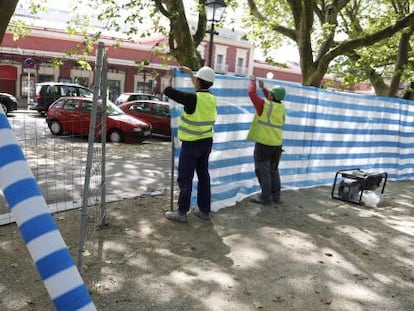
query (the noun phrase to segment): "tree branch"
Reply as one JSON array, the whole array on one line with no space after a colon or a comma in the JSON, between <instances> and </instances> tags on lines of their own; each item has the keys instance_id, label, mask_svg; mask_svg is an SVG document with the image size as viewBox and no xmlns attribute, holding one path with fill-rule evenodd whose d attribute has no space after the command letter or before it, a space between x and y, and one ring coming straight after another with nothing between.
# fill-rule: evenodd
<instances>
[{"instance_id":1,"label":"tree branch","mask_svg":"<svg viewBox=\"0 0 414 311\"><path fill-rule=\"evenodd\" d=\"M155 4L156 8L157 7L161 14L162 14L169 19L172 17L171 13L165 8L161 0L153 0Z\"/></svg>"},{"instance_id":2,"label":"tree branch","mask_svg":"<svg viewBox=\"0 0 414 311\"><path fill-rule=\"evenodd\" d=\"M207 22L205 10L205 0L199 0L199 10L197 28L195 33L193 37L194 43L195 41L195 46L198 46L203 40L205 36L207 27Z\"/></svg>"},{"instance_id":3,"label":"tree branch","mask_svg":"<svg viewBox=\"0 0 414 311\"><path fill-rule=\"evenodd\" d=\"M388 92L388 87L384 81L384 79L381 74L376 71L371 65L367 65L362 69L371 83L374 88L376 94L381 96L385 96ZM347 54L348 57L352 60L356 62L361 59L361 56L354 50Z\"/></svg>"},{"instance_id":4,"label":"tree branch","mask_svg":"<svg viewBox=\"0 0 414 311\"><path fill-rule=\"evenodd\" d=\"M269 28L276 32L277 32L287 37L296 42L297 40L296 34L294 30L283 26L279 24L271 24ZM263 15L259 11L254 0L247 0L250 11L250 14L260 21L268 23L270 23L268 19Z\"/></svg>"},{"instance_id":5,"label":"tree branch","mask_svg":"<svg viewBox=\"0 0 414 311\"><path fill-rule=\"evenodd\" d=\"M374 33L366 35L365 36L349 40L346 40L340 43L333 49L322 57L320 61L324 63L323 67L327 67L330 61L337 57L337 56L345 54L347 52L361 47L368 46L387 38L390 37L399 31L408 26L414 26L414 12L404 18L399 20L393 25L387 27Z\"/></svg>"},{"instance_id":6,"label":"tree branch","mask_svg":"<svg viewBox=\"0 0 414 311\"><path fill-rule=\"evenodd\" d=\"M335 46L334 38L336 29L338 25L337 17L339 12L351 1L349 0L335 0L330 4L319 9L315 3L314 6L314 10L315 14L319 17L321 25L328 25L329 29L324 42L320 45L316 59L317 63L331 48Z\"/></svg>"},{"instance_id":7,"label":"tree branch","mask_svg":"<svg viewBox=\"0 0 414 311\"><path fill-rule=\"evenodd\" d=\"M400 83L403 70L408 61L408 55L410 47L410 39L414 33L414 29L412 27L406 32L402 32L400 40L398 50L398 54L394 70L394 74L391 80L389 94L391 96L396 96Z\"/></svg>"},{"instance_id":8,"label":"tree branch","mask_svg":"<svg viewBox=\"0 0 414 311\"><path fill-rule=\"evenodd\" d=\"M16 8L18 1L19 0L3 0L2 2L1 0L0 11L0 45L2 41L7 28L10 20Z\"/></svg>"},{"instance_id":9,"label":"tree branch","mask_svg":"<svg viewBox=\"0 0 414 311\"><path fill-rule=\"evenodd\" d=\"M313 64L313 53L311 41L311 36L312 28L314 17L313 13L309 14L311 12L313 12L313 0L295 1L297 0L288 0L288 3L291 9L294 21L296 36L296 41L300 58L300 63L302 74L303 76L307 76L312 69Z\"/></svg>"}]
</instances>

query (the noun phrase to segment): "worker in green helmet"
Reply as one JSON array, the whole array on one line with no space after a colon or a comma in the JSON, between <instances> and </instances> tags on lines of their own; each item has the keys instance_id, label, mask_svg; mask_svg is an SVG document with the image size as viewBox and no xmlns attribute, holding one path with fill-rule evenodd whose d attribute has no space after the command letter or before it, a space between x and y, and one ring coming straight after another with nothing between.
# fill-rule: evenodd
<instances>
[{"instance_id":1,"label":"worker in green helmet","mask_svg":"<svg viewBox=\"0 0 414 311\"><path fill-rule=\"evenodd\" d=\"M259 86L263 91L265 98L260 97L257 93L256 86L256 77L251 76L248 94L255 108L255 114L248 133L247 139L255 142L254 154L255 172L262 192L252 197L251 201L255 203L267 205L273 202L277 203L280 201L281 189L281 184L278 166L281 157L282 149L283 134L282 130L285 120L285 108L282 102L286 94L285 89L280 86L274 86L269 90L265 88L263 80L259 80Z\"/></svg>"}]
</instances>

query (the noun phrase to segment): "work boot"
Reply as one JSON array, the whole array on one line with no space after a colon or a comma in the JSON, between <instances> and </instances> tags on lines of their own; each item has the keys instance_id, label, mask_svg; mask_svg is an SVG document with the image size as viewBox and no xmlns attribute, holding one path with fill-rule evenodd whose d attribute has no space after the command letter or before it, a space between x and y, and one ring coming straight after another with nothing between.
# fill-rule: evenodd
<instances>
[{"instance_id":1,"label":"work boot","mask_svg":"<svg viewBox=\"0 0 414 311\"><path fill-rule=\"evenodd\" d=\"M184 223L187 222L187 218L186 214L183 214L178 211L180 210L175 210L177 211L168 211L165 213L165 217L170 220L171 220Z\"/></svg>"},{"instance_id":2,"label":"work boot","mask_svg":"<svg viewBox=\"0 0 414 311\"><path fill-rule=\"evenodd\" d=\"M277 203L275 204L281 203L280 197L275 197L272 199L273 203Z\"/></svg>"},{"instance_id":3,"label":"work boot","mask_svg":"<svg viewBox=\"0 0 414 311\"><path fill-rule=\"evenodd\" d=\"M198 209L194 209L193 212L193 214L202 219L208 221L210 220L210 218L209 214L206 213L201 211Z\"/></svg>"},{"instance_id":4,"label":"work boot","mask_svg":"<svg viewBox=\"0 0 414 311\"><path fill-rule=\"evenodd\" d=\"M261 197L260 195L256 195L254 196L250 199L250 203L251 202L264 205L270 205L271 203L271 201L264 201Z\"/></svg>"}]
</instances>

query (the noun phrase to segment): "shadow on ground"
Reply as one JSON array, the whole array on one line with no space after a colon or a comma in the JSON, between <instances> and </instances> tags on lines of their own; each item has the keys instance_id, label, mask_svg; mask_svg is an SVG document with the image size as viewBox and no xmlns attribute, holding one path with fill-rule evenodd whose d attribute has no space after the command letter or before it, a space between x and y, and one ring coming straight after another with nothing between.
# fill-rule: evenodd
<instances>
[{"instance_id":1,"label":"shadow on ground","mask_svg":"<svg viewBox=\"0 0 414 311\"><path fill-rule=\"evenodd\" d=\"M211 222L206 222L190 214L188 224L170 222L162 216L169 207L169 192L155 197L147 195L108 204L107 226L90 233L83 259L82 274L98 310L124 311L133 310L228 310L232 311L265 310L414 310L414 268L414 216L411 196L414 190L412 181L394 181L387 184L384 203L379 208L371 208L331 199L329 187L284 191L282 204L270 206L261 206L245 200L214 214ZM0 228L2 278L0 282L0 310L53 310L25 248L14 224ZM79 212L73 210L56 217L63 236L71 251L75 254L78 240Z\"/></svg>"}]
</instances>

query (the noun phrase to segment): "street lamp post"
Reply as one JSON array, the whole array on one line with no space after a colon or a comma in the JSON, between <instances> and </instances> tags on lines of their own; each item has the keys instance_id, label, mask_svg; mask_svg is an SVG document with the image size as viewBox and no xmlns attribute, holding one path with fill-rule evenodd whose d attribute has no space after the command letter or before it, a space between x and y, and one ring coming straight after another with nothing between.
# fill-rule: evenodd
<instances>
[{"instance_id":1,"label":"street lamp post","mask_svg":"<svg viewBox=\"0 0 414 311\"><path fill-rule=\"evenodd\" d=\"M214 24L218 22L222 19L226 6L224 0L208 0L205 2L205 6L207 21L211 22L210 34L209 47L208 62L208 66L212 67L213 41L215 32L214 29Z\"/></svg>"}]
</instances>

